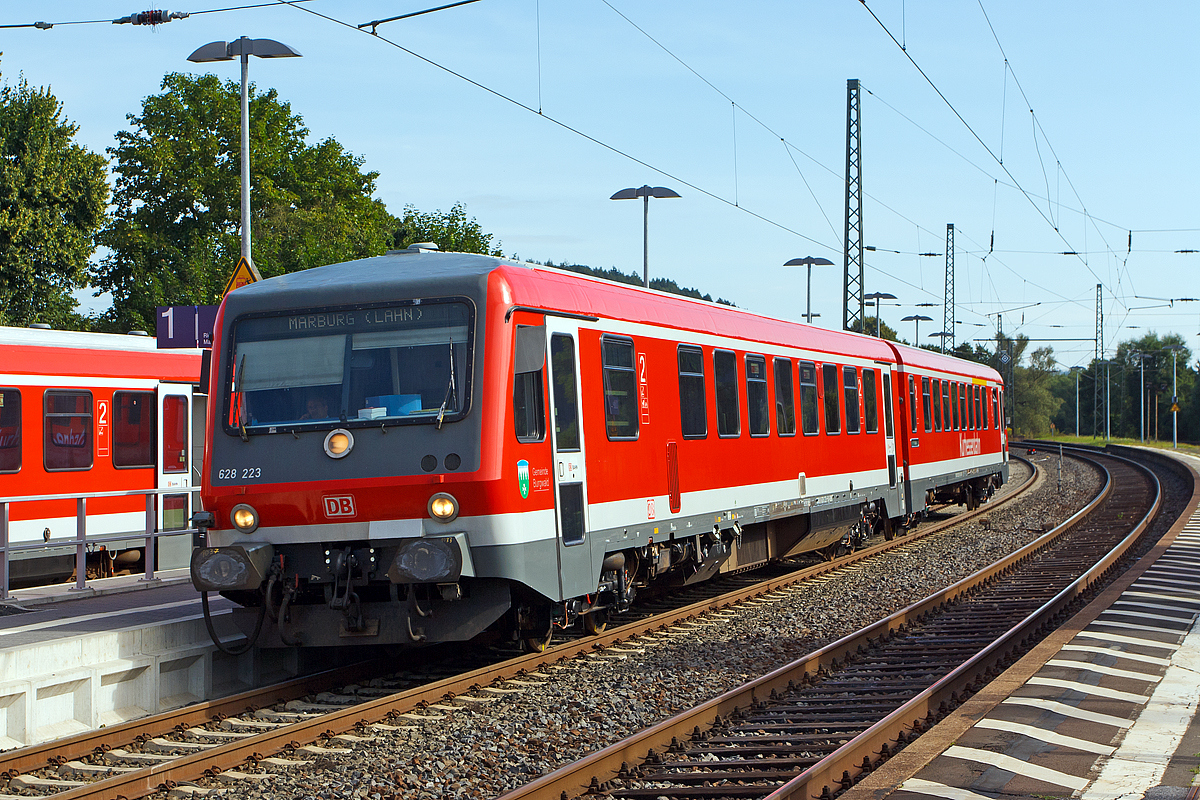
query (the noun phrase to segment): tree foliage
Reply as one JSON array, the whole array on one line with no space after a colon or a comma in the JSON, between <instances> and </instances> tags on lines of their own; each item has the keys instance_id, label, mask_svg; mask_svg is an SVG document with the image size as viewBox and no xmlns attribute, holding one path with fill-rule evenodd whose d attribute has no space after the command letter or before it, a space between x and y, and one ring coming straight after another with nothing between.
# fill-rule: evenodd
<instances>
[{"instance_id":1,"label":"tree foliage","mask_svg":"<svg viewBox=\"0 0 1200 800\"><path fill-rule=\"evenodd\" d=\"M100 239L112 252L93 270L92 284L113 294L113 306L104 320L112 329L152 328L155 305L216 303L240 253L240 84L210 75L194 76L170 72L161 83L162 93L145 98L140 115L128 115L132 130L117 133L117 146L108 150L116 162L115 214ZM377 173L362 171L363 159L352 155L331 137L310 146L301 117L272 90L260 93L250 87L250 124L253 261L263 276L279 275L318 265L383 253L391 243L398 223L373 196Z\"/></svg>"},{"instance_id":2,"label":"tree foliage","mask_svg":"<svg viewBox=\"0 0 1200 800\"><path fill-rule=\"evenodd\" d=\"M58 328L80 328L84 322L74 311L77 304L69 292L85 284L88 259L95 248L95 237L105 218L109 191L104 158L73 142L79 128L64 118L61 104L47 88L32 89L23 78L15 85L0 86L0 288L0 325L25 326L33 322L46 322Z\"/></svg>"},{"instance_id":3,"label":"tree foliage","mask_svg":"<svg viewBox=\"0 0 1200 800\"><path fill-rule=\"evenodd\" d=\"M403 218L393 236L394 247L403 249L413 244L424 243L435 243L441 251L476 253L501 257L502 253L499 244L492 248L493 235L485 233L474 218L468 218L463 203L456 203L448 213L440 210L432 212L422 212L412 205L406 205Z\"/></svg>"}]
</instances>

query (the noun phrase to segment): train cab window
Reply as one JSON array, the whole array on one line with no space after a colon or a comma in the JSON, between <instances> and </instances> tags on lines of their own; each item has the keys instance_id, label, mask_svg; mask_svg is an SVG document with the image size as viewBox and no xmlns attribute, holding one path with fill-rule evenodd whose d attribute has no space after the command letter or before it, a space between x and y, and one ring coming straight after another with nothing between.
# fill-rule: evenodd
<instances>
[{"instance_id":1,"label":"train cab window","mask_svg":"<svg viewBox=\"0 0 1200 800\"><path fill-rule=\"evenodd\" d=\"M863 401L865 428L866 433L878 433L878 408L876 370L872 368L862 370Z\"/></svg>"},{"instance_id":2,"label":"train cab window","mask_svg":"<svg viewBox=\"0 0 1200 800\"><path fill-rule=\"evenodd\" d=\"M774 358L773 363L775 386L777 432L779 436L793 436L796 431L792 363L790 359L780 358Z\"/></svg>"},{"instance_id":3,"label":"train cab window","mask_svg":"<svg viewBox=\"0 0 1200 800\"><path fill-rule=\"evenodd\" d=\"M935 432L940 432L942 429L941 412L942 414L941 391L941 381L938 379L932 379L932 390L931 394L933 403L933 426Z\"/></svg>"},{"instance_id":4,"label":"train cab window","mask_svg":"<svg viewBox=\"0 0 1200 800\"><path fill-rule=\"evenodd\" d=\"M831 435L840 433L840 396L838 384L838 369L836 365L826 364L822 366L823 396L825 411L826 433Z\"/></svg>"},{"instance_id":5,"label":"train cab window","mask_svg":"<svg viewBox=\"0 0 1200 800\"><path fill-rule=\"evenodd\" d=\"M633 340L606 336L601 339L603 366L606 426L609 440L633 440L638 438L639 412L637 402L637 377L634 366Z\"/></svg>"},{"instance_id":6,"label":"train cab window","mask_svg":"<svg viewBox=\"0 0 1200 800\"><path fill-rule=\"evenodd\" d=\"M112 412L112 463L115 468L150 467L155 466L156 421L155 408L156 397L154 392L138 392L118 391L113 393Z\"/></svg>"},{"instance_id":7,"label":"train cab window","mask_svg":"<svg viewBox=\"0 0 1200 800\"><path fill-rule=\"evenodd\" d=\"M909 401L909 420L910 432L915 435L918 431L917 422L917 391L914 376L910 375L908 377Z\"/></svg>"},{"instance_id":8,"label":"train cab window","mask_svg":"<svg viewBox=\"0 0 1200 800\"><path fill-rule=\"evenodd\" d=\"M718 434L722 437L735 437L740 435L740 413L738 395L737 362L735 352L718 350L714 354L714 368L716 407L718 424Z\"/></svg>"},{"instance_id":9,"label":"train cab window","mask_svg":"<svg viewBox=\"0 0 1200 800\"><path fill-rule=\"evenodd\" d=\"M815 435L819 433L818 395L815 364L811 362L798 362L799 376L801 417L804 435Z\"/></svg>"},{"instance_id":10,"label":"train cab window","mask_svg":"<svg viewBox=\"0 0 1200 800\"><path fill-rule=\"evenodd\" d=\"M932 429L932 417L931 412L932 408L931 397L931 386L929 377L922 377L922 407L924 430L929 433Z\"/></svg>"},{"instance_id":11,"label":"train cab window","mask_svg":"<svg viewBox=\"0 0 1200 800\"><path fill-rule=\"evenodd\" d=\"M93 463L93 408L91 391L47 390L45 397L44 420L44 466L47 471L89 470Z\"/></svg>"},{"instance_id":12,"label":"train cab window","mask_svg":"<svg viewBox=\"0 0 1200 800\"><path fill-rule=\"evenodd\" d=\"M860 429L860 421L858 389L856 370L853 366L844 366L843 371L843 384L845 403L846 429L848 434L857 434Z\"/></svg>"},{"instance_id":13,"label":"train cab window","mask_svg":"<svg viewBox=\"0 0 1200 800\"><path fill-rule=\"evenodd\" d=\"M769 403L766 374L766 362L764 356L748 355L745 358L747 403L748 409L748 431L751 436L764 436L769 434Z\"/></svg>"},{"instance_id":14,"label":"train cab window","mask_svg":"<svg viewBox=\"0 0 1200 800\"><path fill-rule=\"evenodd\" d=\"M580 438L576 392L577 383L574 340L572 336L565 334L553 334L550 345L552 386L554 409L553 419L555 446L558 451L576 451L580 449ZM636 419L634 434L636 436Z\"/></svg>"},{"instance_id":15,"label":"train cab window","mask_svg":"<svg viewBox=\"0 0 1200 800\"><path fill-rule=\"evenodd\" d=\"M17 388L0 389L0 473L11 473L20 471L22 461L21 454L22 429L21 418L21 393Z\"/></svg>"},{"instance_id":16,"label":"train cab window","mask_svg":"<svg viewBox=\"0 0 1200 800\"><path fill-rule=\"evenodd\" d=\"M677 352L681 422L681 433L684 438L705 438L707 434L707 419L703 351L700 347L680 345Z\"/></svg>"}]
</instances>

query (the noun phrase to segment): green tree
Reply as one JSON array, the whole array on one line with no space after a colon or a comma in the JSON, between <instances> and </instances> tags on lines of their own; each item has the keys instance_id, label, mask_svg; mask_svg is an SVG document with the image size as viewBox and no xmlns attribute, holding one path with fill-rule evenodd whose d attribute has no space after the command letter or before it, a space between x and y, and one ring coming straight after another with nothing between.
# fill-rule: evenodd
<instances>
[{"instance_id":1,"label":"green tree","mask_svg":"<svg viewBox=\"0 0 1200 800\"><path fill-rule=\"evenodd\" d=\"M1016 366L1013 390L1014 416L1014 432L1024 436L1039 437L1049 434L1051 421L1056 415L1063 400L1053 392L1053 387L1059 375L1052 348L1047 346L1036 349L1030 354L1030 364L1026 367Z\"/></svg>"},{"instance_id":2,"label":"green tree","mask_svg":"<svg viewBox=\"0 0 1200 800\"><path fill-rule=\"evenodd\" d=\"M92 284L113 294L113 306L103 321L108 329L152 328L156 305L216 303L240 253L240 84L210 75L194 76L170 72L161 83L162 93L145 98L140 115L128 115L132 130L117 133L117 146L108 150L115 160L116 183L113 218L100 237L111 252L93 269ZM399 223L373 195L377 173L362 171L363 159L352 155L331 137L310 146L301 117L272 90L261 93L250 87L250 119L253 261L265 277L385 252Z\"/></svg>"},{"instance_id":3,"label":"green tree","mask_svg":"<svg viewBox=\"0 0 1200 800\"><path fill-rule=\"evenodd\" d=\"M878 324L879 337L883 339L900 342L899 336L895 330L885 322L879 320L875 315L863 317L852 326L852 330L863 333L864 327L867 334L875 336Z\"/></svg>"},{"instance_id":4,"label":"green tree","mask_svg":"<svg viewBox=\"0 0 1200 800\"><path fill-rule=\"evenodd\" d=\"M422 212L412 205L405 206L403 217L393 235L393 245L399 250L418 243L435 243L441 251L475 253L503 257L499 244L492 248L493 235L485 233L474 218L468 219L463 203L455 203L449 212L440 211Z\"/></svg>"},{"instance_id":5,"label":"green tree","mask_svg":"<svg viewBox=\"0 0 1200 800\"><path fill-rule=\"evenodd\" d=\"M61 104L47 88L31 89L23 78L15 85L0 86L0 294L0 325L25 326L33 322L45 322L60 328L83 328L86 322L74 311L77 304L69 292L85 284L88 259L95 249L95 237L104 222L109 192L104 158L73 142L79 128L65 119Z\"/></svg>"},{"instance_id":6,"label":"green tree","mask_svg":"<svg viewBox=\"0 0 1200 800\"><path fill-rule=\"evenodd\" d=\"M1188 367L1192 352L1186 347L1184 337L1178 334L1159 335L1151 331L1139 338L1119 343L1114 360L1120 365L1113 368L1112 379L1113 434L1132 438L1140 438L1144 432L1147 439L1170 440L1172 420L1170 412L1173 387L1177 386L1181 409L1179 417L1181 439L1194 435L1195 406L1189 402L1196 375ZM1175 347L1181 348L1176 353L1173 366L1172 352ZM1185 412L1185 406L1193 406Z\"/></svg>"}]
</instances>

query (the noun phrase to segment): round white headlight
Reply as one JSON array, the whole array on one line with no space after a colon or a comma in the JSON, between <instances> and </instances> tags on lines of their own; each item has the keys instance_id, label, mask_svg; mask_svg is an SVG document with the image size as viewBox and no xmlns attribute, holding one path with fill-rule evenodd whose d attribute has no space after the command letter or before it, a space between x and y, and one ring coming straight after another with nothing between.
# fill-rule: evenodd
<instances>
[{"instance_id":1,"label":"round white headlight","mask_svg":"<svg viewBox=\"0 0 1200 800\"><path fill-rule=\"evenodd\" d=\"M238 504L231 510L230 517L231 522L240 532L248 534L253 532L258 526L259 522L256 511L250 506L246 504Z\"/></svg>"},{"instance_id":2,"label":"round white headlight","mask_svg":"<svg viewBox=\"0 0 1200 800\"><path fill-rule=\"evenodd\" d=\"M457 500L451 495L443 492L435 493L431 498L428 505L428 509L430 516L439 521L444 523L449 522L456 518L459 512L459 508Z\"/></svg>"},{"instance_id":3,"label":"round white headlight","mask_svg":"<svg viewBox=\"0 0 1200 800\"><path fill-rule=\"evenodd\" d=\"M349 454L354 445L354 439L350 431L343 429L335 429L327 434L324 440L324 450L329 457L336 459L342 458Z\"/></svg>"}]
</instances>

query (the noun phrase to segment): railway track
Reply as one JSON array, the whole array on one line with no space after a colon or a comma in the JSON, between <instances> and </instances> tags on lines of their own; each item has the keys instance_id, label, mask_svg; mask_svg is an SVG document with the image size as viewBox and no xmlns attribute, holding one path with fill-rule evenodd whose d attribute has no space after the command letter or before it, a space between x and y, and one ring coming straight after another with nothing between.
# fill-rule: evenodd
<instances>
[{"instance_id":1,"label":"railway track","mask_svg":"<svg viewBox=\"0 0 1200 800\"><path fill-rule=\"evenodd\" d=\"M1022 550L913 606L760 678L505 795L505 800L556 800L581 796L723 800L727 798L833 798L925 731L1020 656L1078 607L1116 571L1122 559L1151 521L1161 502L1158 479L1147 469L1113 456L1090 454L1110 475L1103 492L1091 505Z\"/></svg>"},{"instance_id":2,"label":"railway track","mask_svg":"<svg viewBox=\"0 0 1200 800\"><path fill-rule=\"evenodd\" d=\"M384 669L379 663L361 664L114 727L0 755L0 774L8 779L9 789L59 798L137 797L166 789L179 789L207 774L226 780L253 780L243 765L252 764L255 769L292 766L357 744L377 733L436 716L444 702L483 703L541 680L537 670L553 662L594 652L656 629L827 573L915 542L996 507L999 502L923 528L919 531L801 571L751 583L746 576L732 576L737 588L719 595L688 596L695 602L621 625L602 636L569 640L545 653L507 659L464 672L461 655L442 673L378 676ZM1014 497L1034 484L1035 475L1009 497Z\"/></svg>"}]
</instances>

